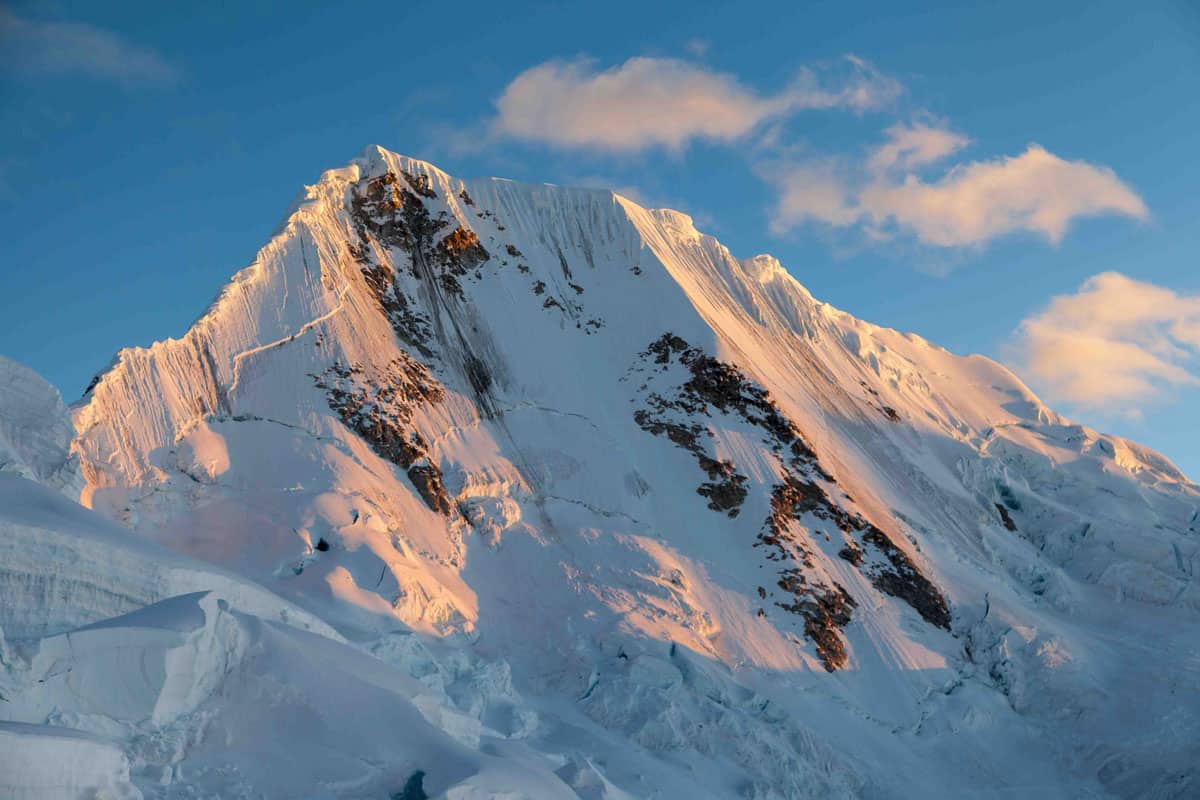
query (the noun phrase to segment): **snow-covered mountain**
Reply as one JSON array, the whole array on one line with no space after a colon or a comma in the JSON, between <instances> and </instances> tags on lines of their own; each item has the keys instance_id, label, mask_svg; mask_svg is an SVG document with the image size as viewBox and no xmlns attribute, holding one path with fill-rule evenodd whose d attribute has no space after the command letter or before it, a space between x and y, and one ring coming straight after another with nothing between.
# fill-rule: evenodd
<instances>
[{"instance_id":1,"label":"snow-covered mountain","mask_svg":"<svg viewBox=\"0 0 1200 800\"><path fill-rule=\"evenodd\" d=\"M73 778L134 796L573 797L1188 797L1200 792L1200 490L1158 453L1062 419L1001 365L863 322L817 301L769 255L740 260L678 212L646 209L610 192L451 177L431 165L375 148L309 186L275 235L183 337L121 352L74 408L74 441L46 386L18 366L0 363L0 469L20 474L0 484L1 621L5 634L0 733L35 754L104 748L101 773ZM27 478L81 499L89 513Z\"/></svg>"}]
</instances>

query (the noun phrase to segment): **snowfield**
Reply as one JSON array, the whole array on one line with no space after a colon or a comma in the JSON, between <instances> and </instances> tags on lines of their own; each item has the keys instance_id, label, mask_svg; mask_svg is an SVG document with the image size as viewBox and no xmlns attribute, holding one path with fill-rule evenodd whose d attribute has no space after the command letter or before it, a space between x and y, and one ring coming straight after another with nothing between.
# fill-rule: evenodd
<instances>
[{"instance_id":1,"label":"snowfield","mask_svg":"<svg viewBox=\"0 0 1200 800\"><path fill-rule=\"evenodd\" d=\"M0 797L736 798L1188 798L1200 793L1200 489L1157 452L1062 419L1003 367L981 356L959 357L913 335L875 327L816 300L770 255L739 260L680 213L646 209L610 192L451 177L428 164L374 147L306 189L272 239L183 337L121 352L68 413L54 389L24 367L0 358Z\"/></svg>"}]
</instances>

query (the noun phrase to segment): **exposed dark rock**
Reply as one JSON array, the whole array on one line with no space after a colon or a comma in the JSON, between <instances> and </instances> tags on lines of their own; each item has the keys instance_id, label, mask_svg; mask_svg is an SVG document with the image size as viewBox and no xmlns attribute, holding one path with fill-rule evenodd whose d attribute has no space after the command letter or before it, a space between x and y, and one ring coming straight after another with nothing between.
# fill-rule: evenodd
<instances>
[{"instance_id":1,"label":"exposed dark rock","mask_svg":"<svg viewBox=\"0 0 1200 800\"><path fill-rule=\"evenodd\" d=\"M506 246L506 251L508 255L514 258L519 258L523 257L523 253L511 243Z\"/></svg>"},{"instance_id":2,"label":"exposed dark rock","mask_svg":"<svg viewBox=\"0 0 1200 800\"><path fill-rule=\"evenodd\" d=\"M699 446L698 437L705 431L701 426L697 425L686 426L681 424L657 419L648 411L641 409L634 413L635 422L644 430L656 436L666 435L671 441L695 454L703 453L703 449Z\"/></svg>"},{"instance_id":3,"label":"exposed dark rock","mask_svg":"<svg viewBox=\"0 0 1200 800\"><path fill-rule=\"evenodd\" d=\"M698 348L691 347L680 337L668 332L651 344L644 355L653 356L654 363L665 365L675 356L691 373L691 377L681 388L690 406L708 414L707 406L711 406L723 412L736 414L751 424L760 427L769 435L772 448L777 452L787 449L793 460L802 460L804 466L817 469L826 477L819 465L814 451L805 441L798 428L784 416L767 391L750 380L737 368L706 355Z\"/></svg>"},{"instance_id":4,"label":"exposed dark rock","mask_svg":"<svg viewBox=\"0 0 1200 800\"><path fill-rule=\"evenodd\" d=\"M560 249L558 252L558 256L560 263L560 267L564 277L567 281L571 281L573 279L573 275L565 256Z\"/></svg>"},{"instance_id":5,"label":"exposed dark rock","mask_svg":"<svg viewBox=\"0 0 1200 800\"><path fill-rule=\"evenodd\" d=\"M887 419L892 422L899 422L901 419L897 411L892 407L885 405L881 405L880 409Z\"/></svg>"},{"instance_id":6,"label":"exposed dark rock","mask_svg":"<svg viewBox=\"0 0 1200 800\"><path fill-rule=\"evenodd\" d=\"M435 236L451 223L444 210L434 219L420 197L431 198L436 197L427 176L404 173L406 189L392 172L382 176L366 181L351 199L351 214L361 241L355 257L364 265L364 270L383 268L373 264L366 254L366 247L373 239L381 244L407 252L411 256L413 277L420 279L436 279L444 292L455 297L463 297L459 279L486 261L490 257L473 230L460 226L435 244ZM394 292L402 295L391 272L375 277L375 285L380 286L383 278L390 277ZM376 289L377 299L382 293Z\"/></svg>"},{"instance_id":7,"label":"exposed dark rock","mask_svg":"<svg viewBox=\"0 0 1200 800\"><path fill-rule=\"evenodd\" d=\"M1008 509L1002 504L996 502L995 507L999 514L1005 528L1010 531L1017 532L1017 526Z\"/></svg>"},{"instance_id":8,"label":"exposed dark rock","mask_svg":"<svg viewBox=\"0 0 1200 800\"><path fill-rule=\"evenodd\" d=\"M697 489L697 493L709 499L708 508L717 511L722 511L731 517L736 517L748 494L745 484L748 479L743 475L737 473L731 462L725 461L713 462L719 464L723 479L701 484Z\"/></svg>"},{"instance_id":9,"label":"exposed dark rock","mask_svg":"<svg viewBox=\"0 0 1200 800\"><path fill-rule=\"evenodd\" d=\"M491 258L474 231L462 224L446 232L454 219L444 208L432 215L423 198L437 197L427 177L403 173L403 182L391 172L357 185L351 200L351 216L361 241L351 252L361 265L367 283L387 316L399 339L426 359L445 358L444 366L458 367L474 391L485 415L491 417L495 404L488 391L494 381L479 353L483 352L466 329L459 304L465 302L464 283L471 278L482 278L480 267ZM376 263L370 253L389 248L408 254L412 276L419 284L420 304L404 293L404 284L388 262ZM391 445L388 450L395 454L399 448ZM480 216L493 216L490 211L482 211ZM415 310L422 307L430 316Z\"/></svg>"},{"instance_id":10,"label":"exposed dark rock","mask_svg":"<svg viewBox=\"0 0 1200 800\"><path fill-rule=\"evenodd\" d=\"M733 464L726 460L718 460L709 456L701 442L701 436L708 436L707 430L698 424L686 425L657 418L650 410L640 409L634 413L635 422L644 430L657 436L666 436L675 444L693 454L710 480L697 488L697 493L709 499L708 508L736 517L748 493L745 485L747 478L737 472Z\"/></svg>"},{"instance_id":11,"label":"exposed dark rock","mask_svg":"<svg viewBox=\"0 0 1200 800\"><path fill-rule=\"evenodd\" d=\"M392 794L390 800L428 800L428 795L423 786L423 780L426 773L422 770L417 770L409 777L400 792Z\"/></svg>"},{"instance_id":12,"label":"exposed dark rock","mask_svg":"<svg viewBox=\"0 0 1200 800\"><path fill-rule=\"evenodd\" d=\"M790 565L780 572L780 587L792 594L792 601L775 605L804 617L805 635L813 640L827 670L846 665L845 645L838 630L849 622L856 602L842 586L829 582L818 569L811 541L814 520L824 521L846 534L847 540L837 555L860 570L880 591L905 601L929 623L948 629L951 614L942 595L883 530L831 499L835 483L797 427L774 402L768 392L731 365L710 357L678 336L668 332L650 344L642 356L652 374L668 371L673 363L686 368L687 378L672 390L651 390L652 376L641 386L643 407L634 412L634 421L650 434L664 436L693 455L712 482L703 484L697 491L710 499L709 507L733 515L746 499L748 479L730 462L717 460L709 451L711 436L708 426L699 421L720 413L734 416L760 430L763 443L778 455L781 477L771 490L771 511L759 532L754 547L763 547L768 561ZM842 502L853 503L847 494Z\"/></svg>"},{"instance_id":13,"label":"exposed dark rock","mask_svg":"<svg viewBox=\"0 0 1200 800\"><path fill-rule=\"evenodd\" d=\"M430 345L432 334L428 317L412 308L412 301L398 286L391 268L385 265L364 266L363 274L369 288L389 320L394 331L400 340L414 349L427 359L434 357Z\"/></svg>"},{"instance_id":14,"label":"exposed dark rock","mask_svg":"<svg viewBox=\"0 0 1200 800\"><path fill-rule=\"evenodd\" d=\"M709 456L699 441L700 433L707 435L706 427L694 424L686 426L668 420L669 415L710 416L713 410L735 415L763 430L768 443L776 453L786 452L789 463L825 475L817 463L815 454L794 425L782 414L765 389L759 387L734 367L707 356L678 336L668 332L650 344L642 357L665 369L675 360L690 372L690 378L675 390L670 400L658 393L650 393L645 399L648 408L635 412L635 421L644 429L656 435L666 434L676 443L692 452L715 484L704 484L698 492L710 499L710 507L734 515L747 496L746 480L731 464L719 470L712 465L719 463Z\"/></svg>"},{"instance_id":15,"label":"exposed dark rock","mask_svg":"<svg viewBox=\"0 0 1200 800\"><path fill-rule=\"evenodd\" d=\"M453 506L444 488L441 471L436 465L425 464L411 466L407 471L408 477L429 508L445 516L449 516L453 510Z\"/></svg>"},{"instance_id":16,"label":"exposed dark rock","mask_svg":"<svg viewBox=\"0 0 1200 800\"><path fill-rule=\"evenodd\" d=\"M325 390L328 404L339 416L345 425L367 442L374 452L405 470L410 480L428 506L437 512L448 515L452 508L442 484L440 469L430 461L427 442L411 425L413 414L419 406L441 402L445 391L424 365L405 354L387 365L382 382L367 376L359 366L335 364L319 376L314 376L317 386Z\"/></svg>"},{"instance_id":17,"label":"exposed dark rock","mask_svg":"<svg viewBox=\"0 0 1200 800\"><path fill-rule=\"evenodd\" d=\"M323 538L319 538L319 539L314 549L320 552L327 552L330 548L330 544Z\"/></svg>"},{"instance_id":18,"label":"exposed dark rock","mask_svg":"<svg viewBox=\"0 0 1200 800\"><path fill-rule=\"evenodd\" d=\"M846 544L838 553L839 557L856 566L861 565L863 558L863 551L855 542L851 541Z\"/></svg>"},{"instance_id":19,"label":"exposed dark rock","mask_svg":"<svg viewBox=\"0 0 1200 800\"><path fill-rule=\"evenodd\" d=\"M464 366L467 378L476 396L484 396L489 394L493 381L492 375L486 364L472 353L467 352L464 357Z\"/></svg>"},{"instance_id":20,"label":"exposed dark rock","mask_svg":"<svg viewBox=\"0 0 1200 800\"><path fill-rule=\"evenodd\" d=\"M437 254L442 264L455 275L461 275L488 260L489 254L480 243L477 234L470 229L459 227L440 241L437 247Z\"/></svg>"},{"instance_id":21,"label":"exposed dark rock","mask_svg":"<svg viewBox=\"0 0 1200 800\"><path fill-rule=\"evenodd\" d=\"M537 280L533 285L533 291L535 295L539 295L544 294L546 286L543 280Z\"/></svg>"},{"instance_id":22,"label":"exposed dark rock","mask_svg":"<svg viewBox=\"0 0 1200 800\"><path fill-rule=\"evenodd\" d=\"M402 174L409 186L419 195L423 197L432 199L437 197L437 193L433 190L429 176L425 174L415 175L406 171L402 171Z\"/></svg>"},{"instance_id":23,"label":"exposed dark rock","mask_svg":"<svg viewBox=\"0 0 1200 800\"><path fill-rule=\"evenodd\" d=\"M783 520L796 519L806 513L812 512L819 517L827 519L831 517L827 496L823 489L814 482L787 475L781 483L776 484L772 494L772 503L773 517L770 521L773 527L778 527Z\"/></svg>"},{"instance_id":24,"label":"exposed dark rock","mask_svg":"<svg viewBox=\"0 0 1200 800\"><path fill-rule=\"evenodd\" d=\"M650 344L643 355L653 355L655 364L668 364L673 354L681 354L689 349L688 343L680 337L668 332Z\"/></svg>"},{"instance_id":25,"label":"exposed dark rock","mask_svg":"<svg viewBox=\"0 0 1200 800\"><path fill-rule=\"evenodd\" d=\"M876 547L887 559L890 566L875 569L871 575L872 581L876 587L888 594L903 600L918 612L927 622L949 631L951 618L948 605L939 591L919 570L909 559L907 555L892 542L883 531L868 522L862 540Z\"/></svg>"},{"instance_id":26,"label":"exposed dark rock","mask_svg":"<svg viewBox=\"0 0 1200 800\"><path fill-rule=\"evenodd\" d=\"M471 206L476 206L473 200L464 187L460 192L458 196L466 205Z\"/></svg>"},{"instance_id":27,"label":"exposed dark rock","mask_svg":"<svg viewBox=\"0 0 1200 800\"><path fill-rule=\"evenodd\" d=\"M458 279L452 274L448 273L444 273L436 277L438 284L446 294L461 298L463 294L462 286Z\"/></svg>"},{"instance_id":28,"label":"exposed dark rock","mask_svg":"<svg viewBox=\"0 0 1200 800\"><path fill-rule=\"evenodd\" d=\"M835 583L830 587L811 587L799 569L791 568L782 572L778 587L793 596L794 601L789 603L777 602L776 606L803 617L806 636L813 641L826 671L831 672L846 666L848 661L845 642L839 630L849 623L856 603L843 587Z\"/></svg>"},{"instance_id":29,"label":"exposed dark rock","mask_svg":"<svg viewBox=\"0 0 1200 800\"><path fill-rule=\"evenodd\" d=\"M1009 486L1001 482L997 484L997 490L999 494L1001 502L1009 509L1013 511L1020 511L1022 507L1020 502Z\"/></svg>"},{"instance_id":30,"label":"exposed dark rock","mask_svg":"<svg viewBox=\"0 0 1200 800\"><path fill-rule=\"evenodd\" d=\"M434 220L418 196L402 186L394 173L389 172L381 176L365 181L360 190L356 191L351 202L351 213L361 239L365 244L372 238L384 244L411 251L414 246L427 247L434 234L448 223L444 220Z\"/></svg>"}]
</instances>

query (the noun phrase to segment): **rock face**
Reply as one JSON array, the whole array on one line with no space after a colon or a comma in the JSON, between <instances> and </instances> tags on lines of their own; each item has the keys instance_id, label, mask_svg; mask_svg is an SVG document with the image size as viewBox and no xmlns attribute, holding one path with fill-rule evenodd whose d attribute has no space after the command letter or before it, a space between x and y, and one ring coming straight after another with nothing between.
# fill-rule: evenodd
<instances>
[{"instance_id":1,"label":"rock face","mask_svg":"<svg viewBox=\"0 0 1200 800\"><path fill-rule=\"evenodd\" d=\"M983 781L996 796L1136 794L1130 786L1179 797L1199 788L1200 712L1176 701L1199 689L1200 594L1193 576L1200 553L1200 491L1160 455L1059 418L1003 367L978 356L960 358L914 336L878 328L818 302L770 256L740 261L678 212L644 209L610 192L454 178L423 162L372 147L348 166L321 175L269 243L182 338L122 352L74 409L85 505L188 556L215 562L283 596L389 663L440 685L457 733L521 743L571 796L824 797L969 796ZM1144 680L1149 641L1171 677ZM442 656L412 661L414 635ZM450 784L417 764L428 786Z\"/></svg>"}]
</instances>

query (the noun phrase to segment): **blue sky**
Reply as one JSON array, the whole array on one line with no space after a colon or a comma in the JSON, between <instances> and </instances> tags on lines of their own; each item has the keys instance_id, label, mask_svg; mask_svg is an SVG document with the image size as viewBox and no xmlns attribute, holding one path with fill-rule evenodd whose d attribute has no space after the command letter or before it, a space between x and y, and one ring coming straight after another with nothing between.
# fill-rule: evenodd
<instances>
[{"instance_id":1,"label":"blue sky","mask_svg":"<svg viewBox=\"0 0 1200 800\"><path fill-rule=\"evenodd\" d=\"M817 296L872 322L918 333L957 352L978 352L1006 361L1057 408L1084 422L1143 441L1200 476L1200 268L1200 161L1195 154L1200 118L1200 13L1194 3L1165 1L1131 7L1127 2L948 4L900 12L894 3L763 3L750 10L723 3L503 3L330 5L246 3L237 12L210 4L47 2L0 6L0 271L0 352L34 366L73 400L119 347L181 334L233 272L251 260L302 186L372 143L432 161L453 174L609 186L647 203L684 209L740 256L771 251Z\"/></svg>"}]
</instances>

